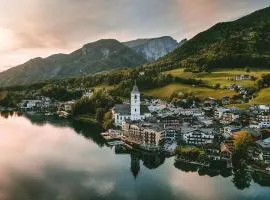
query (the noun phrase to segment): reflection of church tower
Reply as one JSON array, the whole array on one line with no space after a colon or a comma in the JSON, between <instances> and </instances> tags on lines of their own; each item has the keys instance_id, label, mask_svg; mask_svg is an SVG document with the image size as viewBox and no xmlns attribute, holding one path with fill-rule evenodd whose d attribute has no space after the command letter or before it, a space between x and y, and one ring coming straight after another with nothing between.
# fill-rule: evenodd
<instances>
[{"instance_id":1,"label":"reflection of church tower","mask_svg":"<svg viewBox=\"0 0 270 200\"><path fill-rule=\"evenodd\" d=\"M131 158L131 168L130 168L133 175L135 179L136 179L140 170L140 161L139 156L138 156L135 154L130 153L132 154L130 154Z\"/></svg>"},{"instance_id":2,"label":"reflection of church tower","mask_svg":"<svg viewBox=\"0 0 270 200\"><path fill-rule=\"evenodd\" d=\"M140 93L138 88L136 84L135 84L131 93L131 106L130 104L131 112L131 120L134 121L139 120L141 119L140 110Z\"/></svg>"}]
</instances>

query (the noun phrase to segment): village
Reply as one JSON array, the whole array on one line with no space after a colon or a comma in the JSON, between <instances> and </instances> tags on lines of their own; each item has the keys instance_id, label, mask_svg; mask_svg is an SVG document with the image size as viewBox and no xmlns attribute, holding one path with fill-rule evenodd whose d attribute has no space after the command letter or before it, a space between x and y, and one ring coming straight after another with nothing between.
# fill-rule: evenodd
<instances>
[{"instance_id":1,"label":"village","mask_svg":"<svg viewBox=\"0 0 270 200\"><path fill-rule=\"evenodd\" d=\"M269 169L270 159L270 110L269 106L263 105L250 107L248 110L242 110L235 108L227 108L219 106L214 99L209 99L204 103L208 103L207 107L194 107L187 109L181 108L157 99L141 101L138 87L135 85L131 93L130 103L117 105L113 109L114 120L115 126L119 128L114 130L109 130L103 134L104 138L109 141L111 145L126 144L131 147L136 147L148 151L162 151L169 155L175 155L178 147L197 148L203 148L206 153L203 162L208 161L216 160L225 162L227 167L232 167L232 156L234 152L234 138L241 132L249 133L254 143L248 150L248 155L251 160L263 162L268 170Z\"/></svg>"},{"instance_id":2,"label":"village","mask_svg":"<svg viewBox=\"0 0 270 200\"><path fill-rule=\"evenodd\" d=\"M115 128L107 130L101 134L109 146L117 146L121 145L130 148L134 148L152 152L162 152L169 156L176 155L176 159L189 162L195 162L206 165L215 161L221 162L228 168L232 168L232 157L235 152L235 148L234 141L239 133L247 133L253 142L248 149L248 159L258 163L261 168L269 170L270 162L270 109L269 105L253 105L246 109L241 109L234 107L230 107L230 98L225 96L219 101L210 97L199 103L195 102L188 108L184 108L162 100L154 98L142 99L140 91L135 82L135 84L130 94L130 100L122 104L118 104L114 105L111 111ZM68 118L71 114L73 106L77 100L62 102L56 101L44 96L40 96L33 100L23 100L18 105L19 110L25 112L40 111L48 116L57 114L59 117ZM245 89L237 85L232 85L227 90L236 89L245 97L249 94ZM83 98L91 98L93 91L89 89L83 93ZM237 80L251 79L251 76L239 76L234 77ZM190 160L191 154L197 154Z\"/></svg>"}]
</instances>

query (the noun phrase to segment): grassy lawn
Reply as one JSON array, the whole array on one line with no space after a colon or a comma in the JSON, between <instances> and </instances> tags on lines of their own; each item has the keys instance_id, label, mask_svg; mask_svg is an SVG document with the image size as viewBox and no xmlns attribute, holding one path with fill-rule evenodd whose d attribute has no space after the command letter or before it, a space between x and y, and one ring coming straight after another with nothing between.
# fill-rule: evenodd
<instances>
[{"instance_id":1,"label":"grassy lawn","mask_svg":"<svg viewBox=\"0 0 270 200\"><path fill-rule=\"evenodd\" d=\"M187 85L175 83L176 84L170 84L166 86L159 88L152 89L143 91L144 94L152 96L163 99L169 99L175 90L176 91L187 93L190 93L195 96L200 97L198 98L204 99L208 97L213 97L211 98L219 99L223 97L224 96L230 96L230 97L236 94L234 91L223 90L221 89L216 90L208 88L202 87L192 87L191 85Z\"/></svg>"},{"instance_id":2,"label":"grassy lawn","mask_svg":"<svg viewBox=\"0 0 270 200\"><path fill-rule=\"evenodd\" d=\"M252 71L248 73L243 70L239 69L227 69L217 70L211 73L198 73L186 72L185 73L183 69L176 69L164 73L168 74L172 74L171 75L176 77L191 78L200 79L206 82L207 84L212 86L216 84L220 84L222 88L223 87L226 87L234 83L245 87L250 87L255 86L256 82L256 81L247 80L239 81L235 81L234 79L236 75L244 74L248 74L254 76L259 80L263 74L267 74L270 73L270 70Z\"/></svg>"},{"instance_id":3,"label":"grassy lawn","mask_svg":"<svg viewBox=\"0 0 270 200\"><path fill-rule=\"evenodd\" d=\"M263 89L259 92L257 97L250 102L250 104L270 104L270 88L265 88L267 89Z\"/></svg>"}]
</instances>

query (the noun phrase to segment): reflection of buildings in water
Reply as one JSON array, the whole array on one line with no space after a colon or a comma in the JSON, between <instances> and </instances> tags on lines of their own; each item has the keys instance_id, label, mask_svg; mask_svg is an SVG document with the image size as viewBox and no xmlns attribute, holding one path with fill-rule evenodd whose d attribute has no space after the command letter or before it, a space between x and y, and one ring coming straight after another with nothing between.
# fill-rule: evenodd
<instances>
[{"instance_id":1,"label":"reflection of buildings in water","mask_svg":"<svg viewBox=\"0 0 270 200\"><path fill-rule=\"evenodd\" d=\"M131 150L121 146L116 146L115 149L115 153L118 154L130 154L130 160L131 158L130 165L130 169L135 179L137 178L140 170L140 160L142 160L144 166L149 169L153 169L157 168L163 164L165 160L165 156L163 154L150 152L144 151L137 149L133 149Z\"/></svg>"},{"instance_id":2,"label":"reflection of buildings in water","mask_svg":"<svg viewBox=\"0 0 270 200\"><path fill-rule=\"evenodd\" d=\"M130 155L131 161L131 165L130 169L135 179L136 179L140 170L140 160L138 155L134 154L131 153Z\"/></svg>"},{"instance_id":3,"label":"reflection of buildings in water","mask_svg":"<svg viewBox=\"0 0 270 200\"><path fill-rule=\"evenodd\" d=\"M146 168L150 169L154 169L157 168L163 164L165 160L165 156L161 154L149 152L141 152L142 160L143 160L143 164Z\"/></svg>"},{"instance_id":4,"label":"reflection of buildings in water","mask_svg":"<svg viewBox=\"0 0 270 200\"><path fill-rule=\"evenodd\" d=\"M254 172L252 175L253 181L258 184L262 186L268 186L269 188L270 184L270 174L262 173L258 172Z\"/></svg>"},{"instance_id":5,"label":"reflection of buildings in water","mask_svg":"<svg viewBox=\"0 0 270 200\"><path fill-rule=\"evenodd\" d=\"M157 168L163 164L165 160L165 156L155 153L136 150L136 152L131 152L131 157L130 155L131 161L131 171L135 179L136 179L140 170L140 160L142 160L145 167L149 169L153 169Z\"/></svg>"}]
</instances>

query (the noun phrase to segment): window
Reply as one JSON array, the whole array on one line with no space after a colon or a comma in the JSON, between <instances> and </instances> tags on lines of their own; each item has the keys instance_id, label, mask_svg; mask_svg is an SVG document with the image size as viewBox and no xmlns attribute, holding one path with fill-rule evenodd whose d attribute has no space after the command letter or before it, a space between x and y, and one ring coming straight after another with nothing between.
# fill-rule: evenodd
<instances>
[{"instance_id":1,"label":"window","mask_svg":"<svg viewBox=\"0 0 270 200\"><path fill-rule=\"evenodd\" d=\"M137 110L138 109L135 109L135 113Z\"/></svg>"},{"instance_id":2,"label":"window","mask_svg":"<svg viewBox=\"0 0 270 200\"><path fill-rule=\"evenodd\" d=\"M135 95L134 97L135 101L137 99L137 95Z\"/></svg>"}]
</instances>

